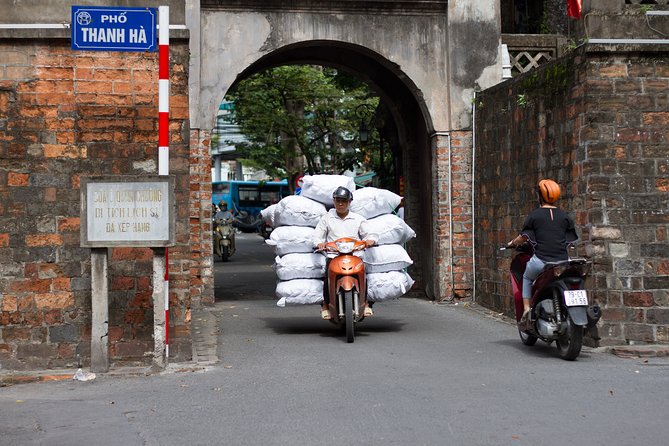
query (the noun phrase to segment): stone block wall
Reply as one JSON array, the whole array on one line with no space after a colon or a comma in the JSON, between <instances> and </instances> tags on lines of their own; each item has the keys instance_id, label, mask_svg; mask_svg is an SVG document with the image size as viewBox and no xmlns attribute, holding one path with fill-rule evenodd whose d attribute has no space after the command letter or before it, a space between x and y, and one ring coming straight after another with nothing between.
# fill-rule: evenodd
<instances>
[{"instance_id":1,"label":"stone block wall","mask_svg":"<svg viewBox=\"0 0 669 446\"><path fill-rule=\"evenodd\" d=\"M669 211L669 60L662 46L589 46L583 47L537 70L501 84L477 96L475 189L476 297L481 304L511 314L513 309L508 272L510 257L496 250L518 232L525 216L536 204L533 188L539 178L552 177L562 185L563 197L559 204L575 218L582 243L580 251L593 259L593 269L587 283L591 298L603 307L603 317L591 338L602 345L669 342L669 243L667 239Z\"/></svg>"},{"instance_id":2,"label":"stone block wall","mask_svg":"<svg viewBox=\"0 0 669 446\"><path fill-rule=\"evenodd\" d=\"M17 370L76 366L80 359L85 366L90 360L91 304L90 250L79 247L80 201L80 180L82 176L111 175L143 176L157 173L158 53L72 51L67 37L58 36L48 39L18 38L0 38L0 368ZM190 176L194 168L190 160L188 114L188 46L186 39L170 44L171 85L170 112L170 173L176 176L177 245L169 249L170 273L170 353L175 360L191 358L190 307L203 289L191 290L193 273L190 243L203 232L191 233L191 200L199 198L190 185ZM145 364L151 361L153 349L152 250L144 248L118 248L109 250L109 322L110 364Z\"/></svg>"}]
</instances>

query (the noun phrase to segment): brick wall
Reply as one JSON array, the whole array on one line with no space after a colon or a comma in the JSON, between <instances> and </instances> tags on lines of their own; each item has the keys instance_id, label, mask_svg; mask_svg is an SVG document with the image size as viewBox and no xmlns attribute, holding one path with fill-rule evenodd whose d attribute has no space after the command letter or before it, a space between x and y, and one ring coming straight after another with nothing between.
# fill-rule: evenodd
<instances>
[{"instance_id":1,"label":"brick wall","mask_svg":"<svg viewBox=\"0 0 669 446\"><path fill-rule=\"evenodd\" d=\"M563 198L559 204L574 216L582 242L581 251L593 259L593 271L587 283L591 298L603 306L603 317L593 338L601 337L601 345L669 342L669 245L667 241L669 222L669 132L669 60L661 48L601 47L587 46L532 72L501 84L477 96L475 197L477 300L484 305L511 314L513 310L508 271L510 258L495 249L518 232L525 216L536 205L532 187L542 177L554 178L562 185Z\"/></svg>"},{"instance_id":2,"label":"brick wall","mask_svg":"<svg viewBox=\"0 0 669 446\"><path fill-rule=\"evenodd\" d=\"M157 53L71 51L68 39L5 39L0 41L0 368L19 369L75 366L80 358L85 365L90 359L91 285L89 249L79 248L80 178L84 175L144 175L157 173L157 130L158 84ZM186 41L173 41L170 47L171 76L170 123L170 172L176 176L177 246L170 248L170 305L171 313L170 354L177 359L188 359L191 355L189 316L192 300L201 298L199 291L191 294L192 258L190 246L192 242L190 200L194 198L189 177L194 168L190 162L187 83L188 49ZM153 349L152 254L150 249L117 248L109 251L109 292L110 308L109 335L111 364L149 363Z\"/></svg>"}]
</instances>

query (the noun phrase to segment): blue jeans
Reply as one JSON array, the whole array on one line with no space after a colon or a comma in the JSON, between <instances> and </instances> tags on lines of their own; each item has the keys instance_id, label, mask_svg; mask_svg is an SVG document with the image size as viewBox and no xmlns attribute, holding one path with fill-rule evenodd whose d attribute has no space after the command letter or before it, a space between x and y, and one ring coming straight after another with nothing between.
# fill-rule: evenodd
<instances>
[{"instance_id":1,"label":"blue jeans","mask_svg":"<svg viewBox=\"0 0 669 446\"><path fill-rule=\"evenodd\" d=\"M523 276L522 295L523 299L530 299L532 294L531 293L532 284L541 271L545 268L545 262L544 262L534 255L533 255L528 262Z\"/></svg>"}]
</instances>

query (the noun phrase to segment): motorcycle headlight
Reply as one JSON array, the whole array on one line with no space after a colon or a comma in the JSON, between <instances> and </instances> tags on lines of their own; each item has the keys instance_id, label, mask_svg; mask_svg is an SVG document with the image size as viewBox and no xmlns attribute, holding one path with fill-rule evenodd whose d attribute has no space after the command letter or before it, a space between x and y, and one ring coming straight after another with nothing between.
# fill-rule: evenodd
<instances>
[{"instance_id":1,"label":"motorcycle headlight","mask_svg":"<svg viewBox=\"0 0 669 446\"><path fill-rule=\"evenodd\" d=\"M348 242L336 242L336 245L339 252L344 254L348 254L352 252L355 245L356 244L352 241Z\"/></svg>"}]
</instances>

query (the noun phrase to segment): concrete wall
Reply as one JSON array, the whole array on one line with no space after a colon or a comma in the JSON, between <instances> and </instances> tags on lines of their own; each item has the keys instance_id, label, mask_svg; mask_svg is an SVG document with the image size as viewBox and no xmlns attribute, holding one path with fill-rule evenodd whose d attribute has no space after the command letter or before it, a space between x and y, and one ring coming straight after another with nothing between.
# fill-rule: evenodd
<instances>
[{"instance_id":1,"label":"concrete wall","mask_svg":"<svg viewBox=\"0 0 669 446\"><path fill-rule=\"evenodd\" d=\"M563 195L559 205L574 216L583 245L580 251L593 259L593 269L587 284L591 299L603 306L603 317L591 341L601 337L601 345L653 342L669 342L669 247L667 232L669 228L669 148L666 128L669 123L669 60L664 46L600 46L590 45L529 73L481 93L477 98L475 187L476 279L476 299L484 305L511 314L513 310L508 270L511 257L498 254L497 248L517 234L525 216L536 204L532 186L542 177L554 178L561 184Z\"/></svg>"},{"instance_id":2,"label":"concrete wall","mask_svg":"<svg viewBox=\"0 0 669 446\"><path fill-rule=\"evenodd\" d=\"M203 11L201 17L201 67L199 112L193 126L200 128L210 128L215 121L215 113L224 95L243 70L269 53L294 44L306 41L326 41L353 44L372 51L392 65L396 75L410 79L425 102L433 128L444 129L449 127L448 97L444 90L447 80L447 56L446 21L444 16L426 16L412 17L410 21L401 15L324 14L304 12L257 12Z\"/></svg>"}]
</instances>

